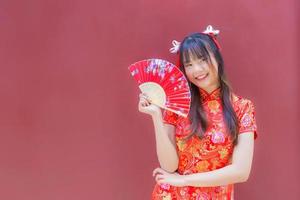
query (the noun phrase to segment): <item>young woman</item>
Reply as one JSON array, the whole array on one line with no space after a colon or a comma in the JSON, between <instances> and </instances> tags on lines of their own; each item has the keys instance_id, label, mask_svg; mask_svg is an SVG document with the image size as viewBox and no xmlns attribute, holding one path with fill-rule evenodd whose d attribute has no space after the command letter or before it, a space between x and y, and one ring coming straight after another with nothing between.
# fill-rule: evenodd
<instances>
[{"instance_id":1,"label":"young woman","mask_svg":"<svg viewBox=\"0 0 300 200\"><path fill-rule=\"evenodd\" d=\"M241 97L232 92L230 88L224 72L224 65L218 44L214 35L210 33L196 33L188 36L180 43L179 54L179 67L185 75L190 85L192 101L189 116L185 118L166 110L162 112L159 107L151 103L145 94L140 94L139 111L151 115L154 124L157 154L160 166L153 171L153 175L157 183L154 188L151 200L233 200L233 184L246 181L250 175L254 145L254 139L257 137L253 103L249 100Z\"/></svg>"}]
</instances>

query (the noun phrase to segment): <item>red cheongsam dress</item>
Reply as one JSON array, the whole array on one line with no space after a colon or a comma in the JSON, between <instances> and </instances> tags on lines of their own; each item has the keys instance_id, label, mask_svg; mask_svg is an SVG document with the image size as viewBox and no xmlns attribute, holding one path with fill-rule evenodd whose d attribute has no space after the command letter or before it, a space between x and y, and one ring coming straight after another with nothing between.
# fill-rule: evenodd
<instances>
[{"instance_id":1,"label":"red cheongsam dress","mask_svg":"<svg viewBox=\"0 0 300 200\"><path fill-rule=\"evenodd\" d=\"M177 172L182 175L212 171L226 166L230 165L234 146L229 134L225 128L225 122L222 113L220 94L220 88L215 89L212 93L208 93L204 90L200 89L203 107L207 115L208 124L208 128L203 139L201 139L195 135L185 142L183 138L190 133L189 127L191 123L188 117L184 118L166 110L163 113L163 122L175 125L176 129L175 133L176 143L176 147L179 158L179 163ZM171 186L167 184L156 184L152 193L152 200L233 200L233 184L225 185L214 187L194 187L190 186L180 187ZM255 133L254 137L257 138L256 126L253 103L249 100L233 94L232 101L233 107L236 113L239 123L239 134L251 131Z\"/></svg>"}]
</instances>

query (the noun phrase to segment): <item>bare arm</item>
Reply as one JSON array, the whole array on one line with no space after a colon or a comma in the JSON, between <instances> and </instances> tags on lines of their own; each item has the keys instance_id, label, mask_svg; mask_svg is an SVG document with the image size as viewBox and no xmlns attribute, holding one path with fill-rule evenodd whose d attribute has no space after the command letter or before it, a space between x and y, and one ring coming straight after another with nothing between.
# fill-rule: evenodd
<instances>
[{"instance_id":1,"label":"bare arm","mask_svg":"<svg viewBox=\"0 0 300 200\"><path fill-rule=\"evenodd\" d=\"M217 186L231 184L240 182L244 182L248 179L251 169L253 155L254 145L254 136L253 132L248 132L239 135L238 139L238 143L235 147L233 153L232 164L214 171L192 174L183 176L184 181L186 185L198 187L204 187Z\"/></svg>"},{"instance_id":2,"label":"bare arm","mask_svg":"<svg viewBox=\"0 0 300 200\"><path fill-rule=\"evenodd\" d=\"M153 121L155 133L156 144L156 148L158 160L161 168L168 172L175 172L177 169L179 160L176 148L175 137L175 127L172 125L167 124L163 123L162 113L160 108L159 107L155 105L150 103L150 102L145 95L146 94L140 94L139 111L147 114L151 115Z\"/></svg>"},{"instance_id":3,"label":"bare arm","mask_svg":"<svg viewBox=\"0 0 300 200\"><path fill-rule=\"evenodd\" d=\"M197 173L188 175L180 175L177 173L171 173L167 172L160 168L156 168L153 172L153 176L155 176L156 181L160 184L165 183L170 184L176 186L183 186L206 187L210 187L219 186L241 182L245 182L248 178L251 170L254 146L254 136L253 132L246 132L238 136L238 144L235 146L232 159L232 164L222 168L208 172Z\"/></svg>"},{"instance_id":4,"label":"bare arm","mask_svg":"<svg viewBox=\"0 0 300 200\"><path fill-rule=\"evenodd\" d=\"M161 167L165 170L169 172L173 172L177 170L179 160L176 148L175 137L175 128L173 125L165 124L163 123L161 111L156 115L152 115L152 117L154 125L156 142L156 146L157 156Z\"/></svg>"}]
</instances>

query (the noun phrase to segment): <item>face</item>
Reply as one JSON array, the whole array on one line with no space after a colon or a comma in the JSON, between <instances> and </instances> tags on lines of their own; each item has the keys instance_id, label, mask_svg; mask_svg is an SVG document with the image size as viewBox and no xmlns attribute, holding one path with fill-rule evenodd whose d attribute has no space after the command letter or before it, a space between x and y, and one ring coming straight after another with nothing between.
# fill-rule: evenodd
<instances>
[{"instance_id":1,"label":"face","mask_svg":"<svg viewBox=\"0 0 300 200\"><path fill-rule=\"evenodd\" d=\"M208 60L203 59L205 58L198 58L194 56L189 57L191 58L189 63L184 63L184 67L186 75L190 82L191 82L199 88L203 89L209 93L219 87L218 69L218 65L213 55L210 52L210 56L211 62Z\"/></svg>"}]
</instances>

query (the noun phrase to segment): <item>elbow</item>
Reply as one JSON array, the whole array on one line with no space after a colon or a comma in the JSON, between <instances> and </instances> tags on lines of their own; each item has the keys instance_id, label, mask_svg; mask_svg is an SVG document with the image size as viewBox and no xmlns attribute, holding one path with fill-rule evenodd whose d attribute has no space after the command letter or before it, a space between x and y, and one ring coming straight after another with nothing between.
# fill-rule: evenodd
<instances>
[{"instance_id":1,"label":"elbow","mask_svg":"<svg viewBox=\"0 0 300 200\"><path fill-rule=\"evenodd\" d=\"M250 171L239 171L241 172L237 173L237 182L240 183L245 182L249 179L250 175Z\"/></svg>"},{"instance_id":2,"label":"elbow","mask_svg":"<svg viewBox=\"0 0 300 200\"><path fill-rule=\"evenodd\" d=\"M241 183L246 182L248 180L249 176L245 175L244 175L240 177L239 176L239 181L237 182Z\"/></svg>"},{"instance_id":3,"label":"elbow","mask_svg":"<svg viewBox=\"0 0 300 200\"><path fill-rule=\"evenodd\" d=\"M244 166L232 165L234 174L235 183L239 183L246 182L249 178L250 174L250 170L251 168Z\"/></svg>"},{"instance_id":4,"label":"elbow","mask_svg":"<svg viewBox=\"0 0 300 200\"><path fill-rule=\"evenodd\" d=\"M162 168L169 173L173 173L177 171L176 170L179 168L177 167L170 167L166 168Z\"/></svg>"},{"instance_id":5,"label":"elbow","mask_svg":"<svg viewBox=\"0 0 300 200\"><path fill-rule=\"evenodd\" d=\"M173 172L177 171L178 167L178 160L174 161L176 162L165 164L161 164L161 168L170 173L175 173Z\"/></svg>"}]
</instances>

